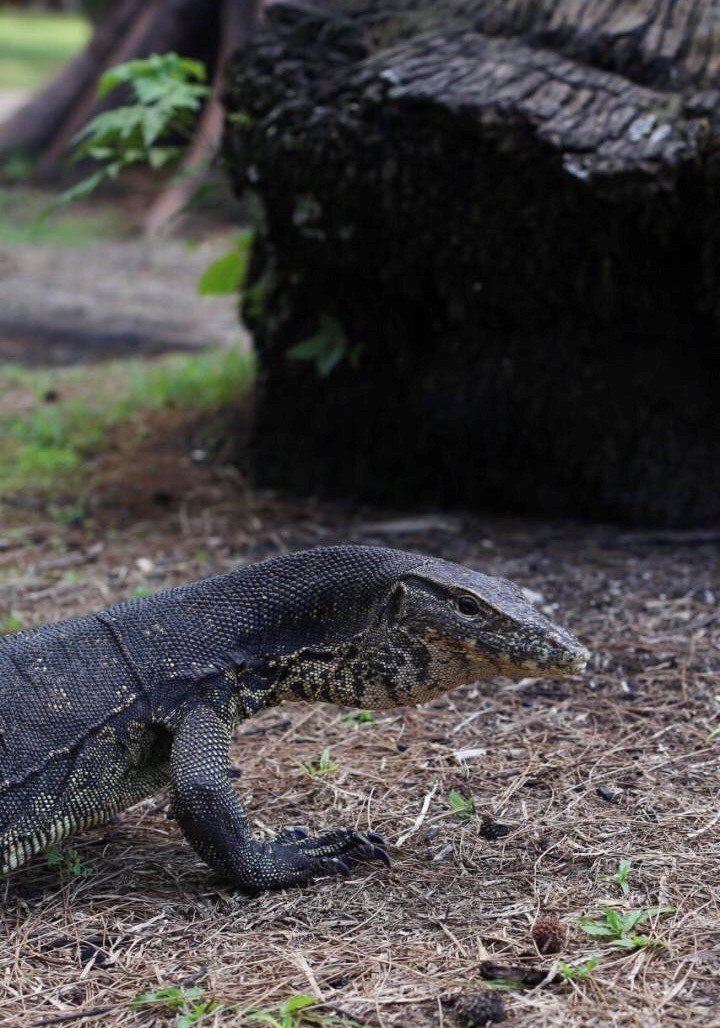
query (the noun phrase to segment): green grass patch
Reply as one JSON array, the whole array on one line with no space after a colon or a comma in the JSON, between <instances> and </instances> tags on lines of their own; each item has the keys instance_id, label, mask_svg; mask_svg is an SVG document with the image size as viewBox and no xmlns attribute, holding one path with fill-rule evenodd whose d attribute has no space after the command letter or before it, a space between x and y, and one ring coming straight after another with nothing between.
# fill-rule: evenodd
<instances>
[{"instance_id":1,"label":"green grass patch","mask_svg":"<svg viewBox=\"0 0 720 1028\"><path fill-rule=\"evenodd\" d=\"M81 16L70 13L56 13L0 8L0 88L34 90L53 74L86 44L91 32L90 23Z\"/></svg>"},{"instance_id":2,"label":"green grass patch","mask_svg":"<svg viewBox=\"0 0 720 1028\"><path fill-rule=\"evenodd\" d=\"M151 361L134 359L76 368L35 371L9 364L0 369L0 496L21 492L48 493L60 485L63 493L88 482L88 472L110 445L113 428L126 422L128 439L142 439L143 413L176 407L188 413L216 410L237 401L247 391L253 376L253 357L236 349L215 349L192 355L175 355Z\"/></svg>"},{"instance_id":3,"label":"green grass patch","mask_svg":"<svg viewBox=\"0 0 720 1028\"><path fill-rule=\"evenodd\" d=\"M0 246L12 246L34 244L51 244L65 246L87 246L101 238L116 238L126 236L129 232L116 209L109 206L54 210L44 216L52 202L52 197L44 192L18 187L0 187Z\"/></svg>"}]
</instances>

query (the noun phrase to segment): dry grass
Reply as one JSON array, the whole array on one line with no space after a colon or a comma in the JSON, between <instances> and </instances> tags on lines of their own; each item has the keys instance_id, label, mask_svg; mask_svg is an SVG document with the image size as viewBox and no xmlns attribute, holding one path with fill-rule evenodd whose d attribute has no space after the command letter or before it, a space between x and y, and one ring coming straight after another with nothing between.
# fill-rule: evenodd
<instances>
[{"instance_id":1,"label":"dry grass","mask_svg":"<svg viewBox=\"0 0 720 1028\"><path fill-rule=\"evenodd\" d=\"M334 708L283 706L238 727L234 758L243 773L238 785L260 832L287 824L372 826L395 846L393 869L371 865L344 881L324 880L305 890L247 898L212 878L164 815L163 796L147 800L109 827L75 842L85 875L50 870L41 860L10 876L4 889L0 957L0 1025L174 1025L179 1014L162 1008L133 1009L132 997L161 987L198 985L221 1007L203 1017L201 1025L243 1025L242 1007L273 1009L294 993L316 995L321 1013L376 1026L453 1026L453 997L489 988L479 969L484 960L550 971L558 959L574 964L596 955L599 963L588 979L503 991L509 1023L522 1028L546 1026L718 1024L720 985L718 739L707 739L720 720L719 560L712 546L670 546L625 538L613 529L465 518L369 524L371 518L235 492L221 476L159 522L131 525L106 536L98 525L92 536L52 523L38 523L9 538L0 555L0 615L11 608L33 623L88 610L144 588L159 588L283 549L349 539L427 550L511 577L534 590L595 651L591 671L577 679L468 687L426 707L382 714L359 725ZM677 912L642 927L664 945L629 951L604 946L577 928L580 915L599 915L606 904L623 910L670 904ZM570 930L563 954L539 955L530 932L537 915L552 910ZM475 797L476 815L464 820L448 807L451 788ZM302 763L316 760L327 746L336 772L310 778ZM632 860L628 898L610 878L623 856ZM509 833L492 840L489 821L509 825Z\"/></svg>"}]
</instances>

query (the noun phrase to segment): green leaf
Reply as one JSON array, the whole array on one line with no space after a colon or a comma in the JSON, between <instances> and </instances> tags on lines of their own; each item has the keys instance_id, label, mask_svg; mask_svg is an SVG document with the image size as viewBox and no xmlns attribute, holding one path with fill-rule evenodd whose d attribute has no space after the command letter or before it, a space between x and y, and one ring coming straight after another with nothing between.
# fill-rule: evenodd
<instances>
[{"instance_id":1,"label":"green leaf","mask_svg":"<svg viewBox=\"0 0 720 1028\"><path fill-rule=\"evenodd\" d=\"M320 316L318 332L314 335L302 341L287 351L287 357L294 360L303 360L314 361L318 372L322 377L326 377L344 357L348 343L343 327L337 318L331 315L324 314Z\"/></svg>"},{"instance_id":2,"label":"green leaf","mask_svg":"<svg viewBox=\"0 0 720 1028\"><path fill-rule=\"evenodd\" d=\"M615 937L616 933L606 924L598 920L587 917L580 917L578 923L582 930L587 934L594 937L609 938Z\"/></svg>"},{"instance_id":3,"label":"green leaf","mask_svg":"<svg viewBox=\"0 0 720 1028\"><path fill-rule=\"evenodd\" d=\"M282 1016L307 1007L317 1005L317 1000L314 996L306 994L298 994L283 1002L280 1007L280 1011Z\"/></svg>"},{"instance_id":4,"label":"green leaf","mask_svg":"<svg viewBox=\"0 0 720 1028\"><path fill-rule=\"evenodd\" d=\"M631 867L631 862L629 858L621 858L617 871L614 875L610 876L610 880L618 885L623 895L628 897L629 893L629 878Z\"/></svg>"},{"instance_id":5,"label":"green leaf","mask_svg":"<svg viewBox=\"0 0 720 1028\"><path fill-rule=\"evenodd\" d=\"M613 934L620 935L625 932L624 920L618 912L612 908L604 908L603 911L606 921Z\"/></svg>"},{"instance_id":6,"label":"green leaf","mask_svg":"<svg viewBox=\"0 0 720 1028\"><path fill-rule=\"evenodd\" d=\"M201 296L225 295L239 291L244 281L247 269L248 257L252 234L248 232L242 234L233 248L216 260L204 271L197 284L197 293Z\"/></svg>"},{"instance_id":7,"label":"green leaf","mask_svg":"<svg viewBox=\"0 0 720 1028\"><path fill-rule=\"evenodd\" d=\"M448 799L451 809L459 816L465 818L470 818L475 812L475 806L473 797L465 797L457 790L449 790Z\"/></svg>"},{"instance_id":8,"label":"green leaf","mask_svg":"<svg viewBox=\"0 0 720 1028\"><path fill-rule=\"evenodd\" d=\"M149 149L147 154L148 162L153 170L158 170L180 157L182 152L181 147L169 146L156 146Z\"/></svg>"},{"instance_id":9,"label":"green leaf","mask_svg":"<svg viewBox=\"0 0 720 1028\"><path fill-rule=\"evenodd\" d=\"M597 957L591 957L582 964L574 965L570 965L562 961L559 966L559 972L566 980L587 980L591 975L593 970L597 968L599 961Z\"/></svg>"},{"instance_id":10,"label":"green leaf","mask_svg":"<svg viewBox=\"0 0 720 1028\"><path fill-rule=\"evenodd\" d=\"M676 912L675 908L667 906L657 906L629 912L623 917L623 934L627 934L638 925L654 917Z\"/></svg>"}]
</instances>

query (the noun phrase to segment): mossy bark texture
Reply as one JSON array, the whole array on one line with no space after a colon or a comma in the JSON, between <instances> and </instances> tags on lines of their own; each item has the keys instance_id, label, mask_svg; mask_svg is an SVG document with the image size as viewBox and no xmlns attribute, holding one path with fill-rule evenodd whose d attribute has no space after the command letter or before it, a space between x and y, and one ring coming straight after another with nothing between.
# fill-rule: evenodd
<instances>
[{"instance_id":1,"label":"mossy bark texture","mask_svg":"<svg viewBox=\"0 0 720 1028\"><path fill-rule=\"evenodd\" d=\"M720 386L717 372L720 337L720 7L703 0L486 0L379 3L375 0L347 0L319 9L285 1L268 7L266 27L229 69L226 158L238 192L255 191L263 214L245 309L257 339L262 369L255 447L256 473L261 482L296 490L346 494L391 505L421 502L676 525L702 524L720 518ZM288 359L288 351L329 323L342 326L346 356L323 378L310 361Z\"/></svg>"}]
</instances>

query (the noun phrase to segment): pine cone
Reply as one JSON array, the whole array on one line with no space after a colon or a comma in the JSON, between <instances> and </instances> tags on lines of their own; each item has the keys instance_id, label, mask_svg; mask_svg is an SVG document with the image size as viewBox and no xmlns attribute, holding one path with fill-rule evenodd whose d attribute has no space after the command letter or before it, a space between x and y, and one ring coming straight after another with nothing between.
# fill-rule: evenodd
<instances>
[{"instance_id":1,"label":"pine cone","mask_svg":"<svg viewBox=\"0 0 720 1028\"><path fill-rule=\"evenodd\" d=\"M531 930L532 937L540 953L545 954L553 954L563 951L567 938L567 927L562 924L554 913L547 913L539 916L535 921Z\"/></svg>"}]
</instances>

